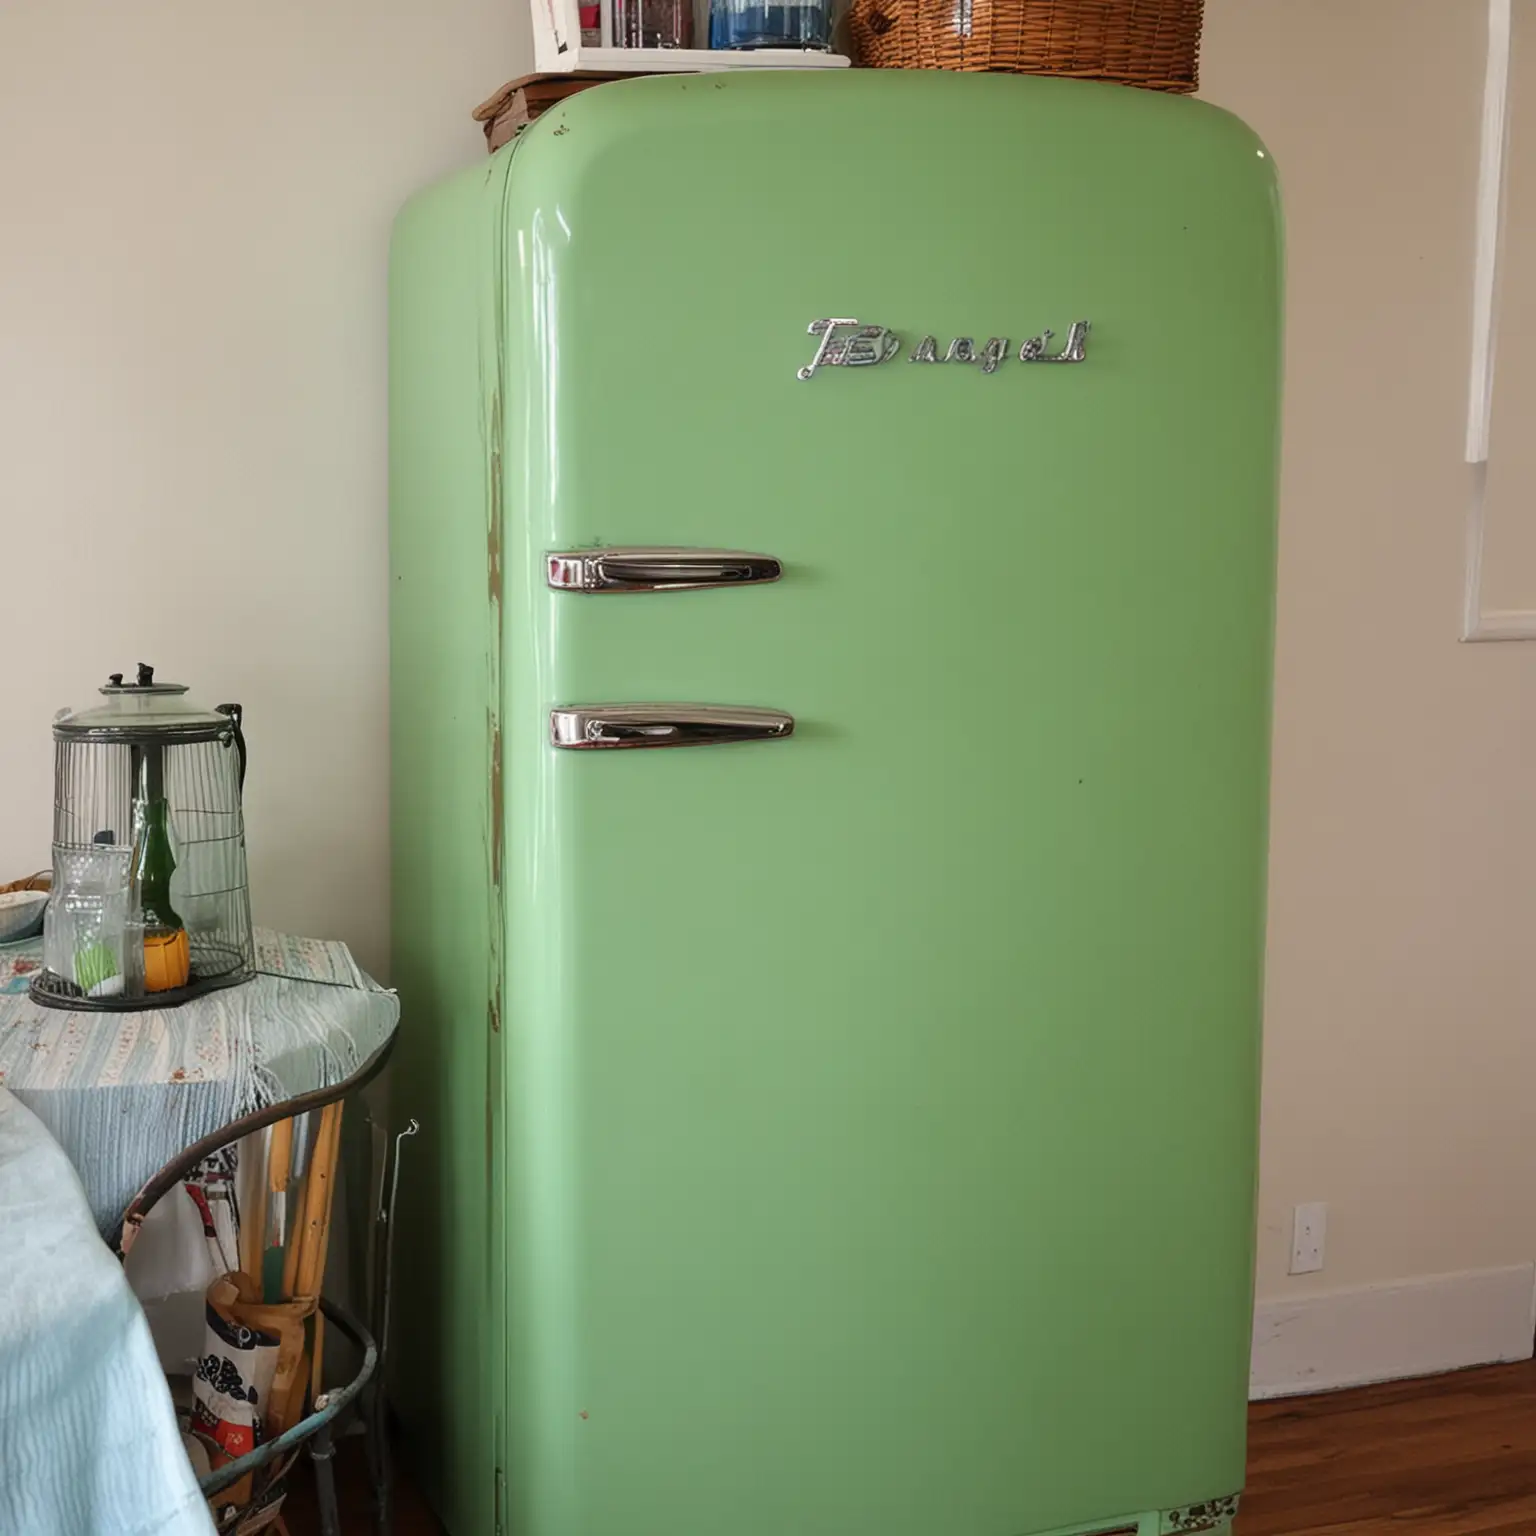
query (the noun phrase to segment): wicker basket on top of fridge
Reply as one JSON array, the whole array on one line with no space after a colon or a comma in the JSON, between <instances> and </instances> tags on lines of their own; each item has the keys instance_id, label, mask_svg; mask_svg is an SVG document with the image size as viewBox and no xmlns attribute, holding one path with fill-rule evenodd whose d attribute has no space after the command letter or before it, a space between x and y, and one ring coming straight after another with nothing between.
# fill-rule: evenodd
<instances>
[{"instance_id":1,"label":"wicker basket on top of fridge","mask_svg":"<svg viewBox=\"0 0 1536 1536\"><path fill-rule=\"evenodd\" d=\"M870 67L939 69L1043 74L1107 81L1177 93L1192 93L1198 86L1198 55L1205 0L853 0L847 22L858 62Z\"/></svg>"}]
</instances>

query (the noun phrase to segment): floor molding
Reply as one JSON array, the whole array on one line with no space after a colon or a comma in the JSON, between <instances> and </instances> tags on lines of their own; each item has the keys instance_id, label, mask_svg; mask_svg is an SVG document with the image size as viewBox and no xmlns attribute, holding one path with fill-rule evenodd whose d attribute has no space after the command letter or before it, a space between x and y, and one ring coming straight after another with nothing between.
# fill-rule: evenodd
<instances>
[{"instance_id":1,"label":"floor molding","mask_svg":"<svg viewBox=\"0 0 1536 1536\"><path fill-rule=\"evenodd\" d=\"M1255 1400L1330 1390L1443 1372L1472 1366L1532 1358L1536 1321L1536 1265L1526 1264L1267 1301L1256 1304L1249 1395Z\"/></svg>"}]
</instances>

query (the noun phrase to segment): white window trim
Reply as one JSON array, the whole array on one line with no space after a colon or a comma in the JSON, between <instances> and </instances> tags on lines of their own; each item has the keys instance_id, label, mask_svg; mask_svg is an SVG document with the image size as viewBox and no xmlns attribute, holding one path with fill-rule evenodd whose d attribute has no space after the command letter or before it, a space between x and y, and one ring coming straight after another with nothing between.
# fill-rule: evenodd
<instances>
[{"instance_id":1,"label":"white window trim","mask_svg":"<svg viewBox=\"0 0 1536 1536\"><path fill-rule=\"evenodd\" d=\"M1536 640L1536 609L1484 610L1482 597L1486 510L1487 469L1493 401L1506 152L1508 146L1512 0L1489 0L1486 66L1476 216L1476 248L1473 289L1472 338L1465 459L1474 469L1467 520L1462 639L1469 642Z\"/></svg>"}]
</instances>

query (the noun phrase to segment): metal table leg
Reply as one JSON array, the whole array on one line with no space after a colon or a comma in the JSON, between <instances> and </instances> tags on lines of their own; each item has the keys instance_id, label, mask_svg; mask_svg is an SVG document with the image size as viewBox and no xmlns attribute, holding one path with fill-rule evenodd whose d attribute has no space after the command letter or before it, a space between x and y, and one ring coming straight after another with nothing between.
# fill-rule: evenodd
<instances>
[{"instance_id":1,"label":"metal table leg","mask_svg":"<svg viewBox=\"0 0 1536 1536\"><path fill-rule=\"evenodd\" d=\"M341 1536L341 1530L334 1474L334 1462L335 1450L328 1422L316 1432L309 1446L309 1454L315 1473L321 1536Z\"/></svg>"},{"instance_id":2,"label":"metal table leg","mask_svg":"<svg viewBox=\"0 0 1536 1536\"><path fill-rule=\"evenodd\" d=\"M379 1361L365 1415L365 1424L377 1536L393 1536L392 1481L387 1428L387 1400L385 1363L387 1359L390 1321L392 1262L401 1150L404 1140L417 1134L420 1127L414 1116L395 1138L387 1201L381 1203L378 1220L384 1239L381 1245L379 1292L380 1303L378 1323Z\"/></svg>"}]
</instances>

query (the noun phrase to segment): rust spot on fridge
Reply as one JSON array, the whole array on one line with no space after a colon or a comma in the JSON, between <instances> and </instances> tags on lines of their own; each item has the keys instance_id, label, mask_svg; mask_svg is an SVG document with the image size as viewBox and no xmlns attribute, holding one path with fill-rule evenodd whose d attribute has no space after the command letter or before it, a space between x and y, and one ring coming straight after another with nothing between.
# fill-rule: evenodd
<instances>
[{"instance_id":1,"label":"rust spot on fridge","mask_svg":"<svg viewBox=\"0 0 1536 1536\"><path fill-rule=\"evenodd\" d=\"M1162 1518L1162 1530L1167 1533L1182 1533L1213 1532L1223 1529L1236 1519L1239 1509L1240 1495L1234 1494L1193 1504L1183 1508L1164 1511Z\"/></svg>"},{"instance_id":2,"label":"rust spot on fridge","mask_svg":"<svg viewBox=\"0 0 1536 1536\"><path fill-rule=\"evenodd\" d=\"M493 716L490 722L490 757L489 780L490 806L490 863L492 886L499 891L502 881L503 836L504 828L503 757L501 733L499 723Z\"/></svg>"},{"instance_id":3,"label":"rust spot on fridge","mask_svg":"<svg viewBox=\"0 0 1536 1536\"><path fill-rule=\"evenodd\" d=\"M487 528L488 596L493 603L499 604L502 593L502 541L499 487L499 456L493 460L493 472L497 477L493 490Z\"/></svg>"},{"instance_id":4,"label":"rust spot on fridge","mask_svg":"<svg viewBox=\"0 0 1536 1536\"><path fill-rule=\"evenodd\" d=\"M503 998L502 958L505 917L503 874L505 830L503 744L500 721L503 630L503 538L501 450L501 397L498 389L492 393L488 438L489 449L486 545L488 613L486 696L487 722L487 861L490 928L487 950L487 1016L484 1118L484 1153L487 1197L494 1198L498 1107L501 1095L500 1059Z\"/></svg>"},{"instance_id":5,"label":"rust spot on fridge","mask_svg":"<svg viewBox=\"0 0 1536 1536\"><path fill-rule=\"evenodd\" d=\"M494 905L498 905L502 874L504 820L503 799L503 755L500 724L501 657L503 641L503 582L502 485L500 455L500 398L498 393L492 401L488 509L486 547L489 613L487 718L489 754L489 863Z\"/></svg>"}]
</instances>

